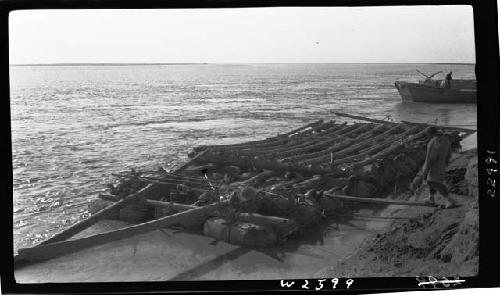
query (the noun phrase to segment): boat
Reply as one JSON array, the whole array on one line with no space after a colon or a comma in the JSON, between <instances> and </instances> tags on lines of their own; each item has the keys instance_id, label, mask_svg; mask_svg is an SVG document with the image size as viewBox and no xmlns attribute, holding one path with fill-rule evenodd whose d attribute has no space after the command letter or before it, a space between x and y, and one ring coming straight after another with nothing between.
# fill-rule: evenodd
<instances>
[{"instance_id":1,"label":"boat","mask_svg":"<svg viewBox=\"0 0 500 295\"><path fill-rule=\"evenodd\" d=\"M64 270L75 260L88 261L89 265L78 266L81 271L96 269L95 263L111 262L116 263L132 252L124 244L133 246L133 257L137 251L147 250L150 255L166 255L169 243L174 243L176 233L162 233L166 228L187 231L232 245L261 248L286 242L291 237L318 223L321 219L341 213L345 215L356 204L435 206L430 204L399 200L387 199L388 191L394 191L398 181L412 179L420 169L426 155L426 145L431 136L429 131L433 125L408 122L392 122L339 113L334 113L341 121L316 121L286 133L260 140L224 145L204 145L194 147L188 155L189 161L174 169L161 168L156 171L130 171L114 174L118 182L110 187L109 193L98 195L90 205L91 216L73 225L39 244L32 247L19 249L14 258L16 270L27 268L24 273L40 274L40 269ZM476 131L462 128L436 126L453 134L453 144L459 144L462 138ZM117 229L99 230L98 224L105 220L113 220L126 223ZM184 241L179 247L197 246ZM29 269L30 265L38 264L39 268ZM167 259L176 259L173 255Z\"/></svg>"},{"instance_id":2,"label":"boat","mask_svg":"<svg viewBox=\"0 0 500 295\"><path fill-rule=\"evenodd\" d=\"M403 81L396 81L395 86L401 96L403 101L434 103L476 103L477 99L476 88L476 80L458 79L452 79L450 83L450 87L445 86L445 80L441 79L433 79L434 76L442 72L440 71L429 76L424 74L418 71L426 77L425 81L420 79L418 83Z\"/></svg>"}]
</instances>

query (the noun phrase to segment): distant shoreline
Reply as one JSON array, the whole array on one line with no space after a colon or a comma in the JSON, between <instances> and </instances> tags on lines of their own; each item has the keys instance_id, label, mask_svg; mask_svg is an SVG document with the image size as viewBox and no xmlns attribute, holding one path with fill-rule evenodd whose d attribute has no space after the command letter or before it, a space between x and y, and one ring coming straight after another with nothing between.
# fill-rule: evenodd
<instances>
[{"instance_id":1,"label":"distant shoreline","mask_svg":"<svg viewBox=\"0 0 500 295\"><path fill-rule=\"evenodd\" d=\"M35 64L11 64L8 66L131 66L152 65L154 66L167 65L223 65L251 64L396 64L425 64L448 65L475 65L475 63L426 63L424 62L420 63L416 62L402 63L378 63L374 62L364 63L351 63L347 62L345 63L57 63Z\"/></svg>"},{"instance_id":2,"label":"distant shoreline","mask_svg":"<svg viewBox=\"0 0 500 295\"><path fill-rule=\"evenodd\" d=\"M119 66L140 65L192 65L209 64L207 63L49 63L45 64L11 64L8 66Z\"/></svg>"}]
</instances>

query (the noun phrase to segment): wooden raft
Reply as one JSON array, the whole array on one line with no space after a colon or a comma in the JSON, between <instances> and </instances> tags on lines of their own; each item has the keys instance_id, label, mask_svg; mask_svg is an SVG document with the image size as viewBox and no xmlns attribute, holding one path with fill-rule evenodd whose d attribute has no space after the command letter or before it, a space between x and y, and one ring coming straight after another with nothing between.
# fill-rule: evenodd
<instances>
[{"instance_id":1,"label":"wooden raft","mask_svg":"<svg viewBox=\"0 0 500 295\"><path fill-rule=\"evenodd\" d=\"M174 187L180 183L188 184L193 191L204 192L213 189L203 181L179 175L191 166L198 165L235 166L245 169L255 169L262 172L244 181L231 183L232 187L258 185L273 176L287 172L298 172L301 176L278 185L282 187L292 185L302 191L313 188L324 179L325 174L330 178L350 176L356 169L392 155L402 146L427 138L430 125L405 122L397 123L338 113L335 115L370 122L349 124L343 123L317 121L284 134L261 140L236 144L201 146L193 148L194 157L174 172L166 172L161 179L138 177L149 183L146 187L129 195L88 218L34 247L20 250L14 261L34 261L47 259L93 246L134 236L175 224L208 218L219 208L228 202L224 200L200 207L191 205L149 200L147 196L159 186L170 185ZM150 206L175 209L182 212L114 231L74 240L67 239L130 204L143 204ZM286 227L294 222L286 218L254 214L240 213L236 215L237 220ZM334 193L324 192L326 197L364 203L394 204L416 206L433 206L422 203L369 198L361 198ZM454 130L471 134L474 130ZM292 232L299 228L295 227Z\"/></svg>"}]
</instances>

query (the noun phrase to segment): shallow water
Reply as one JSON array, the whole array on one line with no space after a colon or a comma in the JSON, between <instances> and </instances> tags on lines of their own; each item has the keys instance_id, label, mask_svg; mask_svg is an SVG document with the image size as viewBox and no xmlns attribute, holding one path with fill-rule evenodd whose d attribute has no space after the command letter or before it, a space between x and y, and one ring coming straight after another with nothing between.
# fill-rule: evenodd
<instances>
[{"instance_id":1,"label":"shallow water","mask_svg":"<svg viewBox=\"0 0 500 295\"><path fill-rule=\"evenodd\" d=\"M474 65L400 64L237 64L231 65L202 64L196 65L76 66L10 66L13 169L14 233L15 249L35 244L89 215L85 204L105 188L105 184L113 181L111 173L133 167L153 169L159 165L169 165L185 160L190 147L201 144L230 143L263 138L287 131L321 118L345 120L331 115L334 111L396 121L405 120L476 128L476 106L463 104L451 105L415 103L402 103L394 84L395 79L414 80L422 78L415 70L431 73L441 70L452 71L455 78L474 78Z\"/></svg>"}]
</instances>

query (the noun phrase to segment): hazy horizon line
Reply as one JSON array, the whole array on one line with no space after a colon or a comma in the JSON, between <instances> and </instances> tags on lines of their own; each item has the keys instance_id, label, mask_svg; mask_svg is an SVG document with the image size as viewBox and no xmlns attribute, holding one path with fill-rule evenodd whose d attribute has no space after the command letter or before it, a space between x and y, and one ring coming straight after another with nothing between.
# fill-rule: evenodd
<instances>
[{"instance_id":1,"label":"hazy horizon line","mask_svg":"<svg viewBox=\"0 0 500 295\"><path fill-rule=\"evenodd\" d=\"M435 64L458 65L474 65L476 62L467 63L469 62L184 62L148 63L140 62L136 63L132 62L76 62L72 63L43 63L9 64L9 66L84 66L88 65L115 66L140 65L198 65L221 64Z\"/></svg>"}]
</instances>

